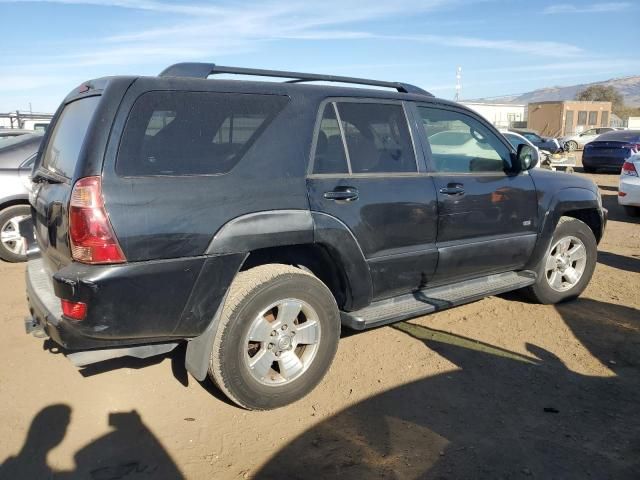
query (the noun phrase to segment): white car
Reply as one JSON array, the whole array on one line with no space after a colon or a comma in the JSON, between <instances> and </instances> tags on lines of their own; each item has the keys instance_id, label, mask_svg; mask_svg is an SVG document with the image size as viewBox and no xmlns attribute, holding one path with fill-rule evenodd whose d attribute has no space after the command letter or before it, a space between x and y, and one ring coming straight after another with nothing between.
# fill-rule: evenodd
<instances>
[{"instance_id":1,"label":"white car","mask_svg":"<svg viewBox=\"0 0 640 480\"><path fill-rule=\"evenodd\" d=\"M631 157L624 163L621 171L618 192L618 203L623 206L628 216L639 217L640 215L640 154L636 154Z\"/></svg>"},{"instance_id":2,"label":"white car","mask_svg":"<svg viewBox=\"0 0 640 480\"><path fill-rule=\"evenodd\" d=\"M583 148L585 144L594 140L601 134L611 131L617 130L617 128L611 127L599 127L597 128L592 128L581 133L563 137L559 141L565 151L574 151Z\"/></svg>"}]
</instances>

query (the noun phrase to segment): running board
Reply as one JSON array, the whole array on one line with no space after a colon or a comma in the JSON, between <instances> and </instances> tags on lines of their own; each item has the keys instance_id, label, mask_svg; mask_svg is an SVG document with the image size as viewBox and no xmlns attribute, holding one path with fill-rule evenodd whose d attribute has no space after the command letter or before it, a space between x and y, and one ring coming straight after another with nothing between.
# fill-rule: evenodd
<instances>
[{"instance_id":1,"label":"running board","mask_svg":"<svg viewBox=\"0 0 640 480\"><path fill-rule=\"evenodd\" d=\"M530 271L520 271L497 274L461 282L451 285L429 288L389 299L374 302L369 306L357 311L349 312L341 312L341 319L343 325L355 330L362 330L400 321L420 316L484 298L488 296L515 290L531 285L535 282L536 274Z\"/></svg>"}]
</instances>

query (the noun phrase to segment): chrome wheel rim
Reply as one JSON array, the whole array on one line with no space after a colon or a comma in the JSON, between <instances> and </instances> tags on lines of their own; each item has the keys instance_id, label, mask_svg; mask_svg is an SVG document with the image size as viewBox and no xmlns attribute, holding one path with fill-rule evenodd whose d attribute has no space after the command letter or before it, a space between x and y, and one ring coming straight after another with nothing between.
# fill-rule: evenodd
<instances>
[{"instance_id":1,"label":"chrome wheel rim","mask_svg":"<svg viewBox=\"0 0 640 480\"><path fill-rule=\"evenodd\" d=\"M577 149L577 143L573 141L570 141L565 144L565 147L566 145L568 151L573 151Z\"/></svg>"},{"instance_id":2,"label":"chrome wheel rim","mask_svg":"<svg viewBox=\"0 0 640 480\"><path fill-rule=\"evenodd\" d=\"M20 221L29 215L22 215L20 216L16 216L9 219L4 223L0 229L0 241L5 249L16 255L23 255L24 239L20 234L18 225Z\"/></svg>"},{"instance_id":3,"label":"chrome wheel rim","mask_svg":"<svg viewBox=\"0 0 640 480\"><path fill-rule=\"evenodd\" d=\"M269 306L253 319L244 342L244 358L246 367L255 380L264 385L271 386L280 386L293 382L307 371L317 354L321 336L321 327L317 313L309 304L301 300L288 298L278 301Z\"/></svg>"},{"instance_id":4,"label":"chrome wheel rim","mask_svg":"<svg viewBox=\"0 0 640 480\"><path fill-rule=\"evenodd\" d=\"M585 245L579 238L572 236L567 236L557 241L551 248L548 254L545 266L545 273L546 279L551 288L556 291L561 292L567 291L576 285L580 280L585 270L587 259L587 254Z\"/></svg>"}]
</instances>

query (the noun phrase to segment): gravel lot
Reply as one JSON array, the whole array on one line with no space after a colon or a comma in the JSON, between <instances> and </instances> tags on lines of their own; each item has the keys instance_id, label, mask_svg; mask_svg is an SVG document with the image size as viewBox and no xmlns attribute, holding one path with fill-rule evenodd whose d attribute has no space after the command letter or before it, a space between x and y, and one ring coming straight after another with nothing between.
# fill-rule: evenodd
<instances>
[{"instance_id":1,"label":"gravel lot","mask_svg":"<svg viewBox=\"0 0 640 480\"><path fill-rule=\"evenodd\" d=\"M304 400L273 412L249 413L227 403L210 383L201 384L187 375L182 364L183 350L145 361L131 359L110 361L80 372L45 341L24 335L23 319L27 311L24 296L24 266L0 263L1 352L0 386L0 479L83 478L95 479L186 478L202 479L287 478L511 478L640 479L640 222L625 215L616 202L617 175L602 174L590 176L599 184L610 218L606 234L599 247L598 265L589 288L579 300L556 306L532 305L512 294L487 299L452 310L359 334L345 334L332 368L322 384Z\"/></svg>"}]
</instances>

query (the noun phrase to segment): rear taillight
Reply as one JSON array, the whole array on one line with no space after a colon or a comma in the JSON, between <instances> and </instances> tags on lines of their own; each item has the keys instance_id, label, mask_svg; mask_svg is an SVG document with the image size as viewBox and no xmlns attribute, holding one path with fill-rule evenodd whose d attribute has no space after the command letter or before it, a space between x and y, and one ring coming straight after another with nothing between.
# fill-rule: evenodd
<instances>
[{"instance_id":1,"label":"rear taillight","mask_svg":"<svg viewBox=\"0 0 640 480\"><path fill-rule=\"evenodd\" d=\"M73 320L79 321L84 319L86 317L87 309L87 304L80 302L73 302L68 300L62 299L61 301L62 311L64 316Z\"/></svg>"},{"instance_id":2,"label":"rear taillight","mask_svg":"<svg viewBox=\"0 0 640 480\"><path fill-rule=\"evenodd\" d=\"M90 264L121 263L126 261L110 223L104 205L101 187L101 180L98 176L82 178L76 182L72 192L69 211L69 232L72 255L73 259L79 262Z\"/></svg>"},{"instance_id":3,"label":"rear taillight","mask_svg":"<svg viewBox=\"0 0 640 480\"><path fill-rule=\"evenodd\" d=\"M629 162L624 162L621 172L622 175L636 176L637 178L638 174L638 173L633 163Z\"/></svg>"}]
</instances>

